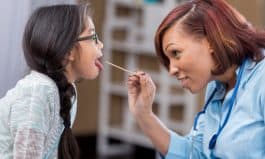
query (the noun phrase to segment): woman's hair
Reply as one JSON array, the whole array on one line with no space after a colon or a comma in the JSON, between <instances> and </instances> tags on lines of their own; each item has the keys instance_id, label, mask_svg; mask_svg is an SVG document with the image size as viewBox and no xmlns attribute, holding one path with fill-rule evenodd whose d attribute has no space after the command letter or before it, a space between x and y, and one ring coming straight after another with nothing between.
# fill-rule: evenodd
<instances>
[{"instance_id":1,"label":"woman's hair","mask_svg":"<svg viewBox=\"0 0 265 159\"><path fill-rule=\"evenodd\" d=\"M213 58L216 64L216 68L211 72L214 74L223 74L232 64L240 65L245 58L249 57L257 62L263 59L262 48L265 47L265 31L259 31L252 26L242 15L233 8L224 0L193 0L182 4L173 9L164 19L158 28L155 37L155 42L156 52L162 64L169 70L169 59L164 54L162 44L163 36L168 29L178 22L185 33L196 38L206 38L214 52L213 54Z\"/></svg>"},{"instance_id":2,"label":"woman's hair","mask_svg":"<svg viewBox=\"0 0 265 159\"><path fill-rule=\"evenodd\" d=\"M79 149L75 138L72 133L71 129L70 112L72 104L70 99L75 96L75 91L73 86L67 79L65 75L65 67L67 63L66 58L70 52L76 45L76 41L79 36L84 30L87 25L87 21L89 14L89 4L83 4L81 5L61 5L47 6L39 8L31 15L26 25L23 38L23 48L26 61L30 68L47 75L54 80L59 90L60 102L60 115L63 119L64 129L60 139L58 154L59 159L73 159L79 158Z\"/></svg>"}]
</instances>

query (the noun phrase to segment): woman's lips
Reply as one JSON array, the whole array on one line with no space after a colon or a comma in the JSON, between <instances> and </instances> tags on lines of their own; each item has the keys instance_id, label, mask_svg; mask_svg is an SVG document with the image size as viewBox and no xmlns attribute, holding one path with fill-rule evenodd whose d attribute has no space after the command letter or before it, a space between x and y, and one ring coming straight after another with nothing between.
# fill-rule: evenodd
<instances>
[{"instance_id":1,"label":"woman's lips","mask_svg":"<svg viewBox=\"0 0 265 159\"><path fill-rule=\"evenodd\" d=\"M180 81L183 88L186 88L187 86L188 78L187 77L179 79L179 81Z\"/></svg>"}]
</instances>

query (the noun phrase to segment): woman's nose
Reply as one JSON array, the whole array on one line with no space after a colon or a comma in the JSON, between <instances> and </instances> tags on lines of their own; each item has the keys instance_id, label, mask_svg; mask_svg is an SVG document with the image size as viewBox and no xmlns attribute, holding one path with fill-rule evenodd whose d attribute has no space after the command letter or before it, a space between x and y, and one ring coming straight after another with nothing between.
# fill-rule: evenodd
<instances>
[{"instance_id":1,"label":"woman's nose","mask_svg":"<svg viewBox=\"0 0 265 159\"><path fill-rule=\"evenodd\" d=\"M172 64L170 64L169 67L169 74L172 76L176 76L177 75L179 71L178 67Z\"/></svg>"}]
</instances>

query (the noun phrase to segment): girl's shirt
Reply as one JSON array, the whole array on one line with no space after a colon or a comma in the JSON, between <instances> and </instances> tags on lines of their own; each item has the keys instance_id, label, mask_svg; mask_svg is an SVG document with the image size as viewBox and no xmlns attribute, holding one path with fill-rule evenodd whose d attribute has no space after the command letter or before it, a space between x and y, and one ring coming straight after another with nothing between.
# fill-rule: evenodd
<instances>
[{"instance_id":1,"label":"girl's shirt","mask_svg":"<svg viewBox=\"0 0 265 159\"><path fill-rule=\"evenodd\" d=\"M209 149L209 142L212 137L218 130L220 126L224 121L229 109L230 102L234 89L231 90L226 94L225 86L221 83L214 81L209 83L206 92L206 101L211 95L216 87L217 91L210 102L205 114L201 115L198 121L198 131L194 137L192 137L192 130L187 136L183 137L173 132L170 135L170 142L168 151L165 157L167 159L186 159L191 158L196 159L207 158L236 159L242 158L243 159L265 159L265 87L264 83L265 75L265 59L264 59L258 63L253 62L251 59L247 59L245 68L242 75L241 80L231 113L227 123L221 132L217 139L216 145L212 152ZM239 67L236 72L238 76Z\"/></svg>"},{"instance_id":2,"label":"girl's shirt","mask_svg":"<svg viewBox=\"0 0 265 159\"><path fill-rule=\"evenodd\" d=\"M0 101L0 153L1 159L14 159L19 158L42 159L47 158L52 159L57 158L57 152L59 140L64 128L63 121L60 115L60 109L59 92L55 83L52 79L45 75L35 71L31 71L31 73L19 81L13 89L9 90L5 96ZM76 115L77 103L75 99L72 100L71 119L71 124L73 124Z\"/></svg>"}]
</instances>

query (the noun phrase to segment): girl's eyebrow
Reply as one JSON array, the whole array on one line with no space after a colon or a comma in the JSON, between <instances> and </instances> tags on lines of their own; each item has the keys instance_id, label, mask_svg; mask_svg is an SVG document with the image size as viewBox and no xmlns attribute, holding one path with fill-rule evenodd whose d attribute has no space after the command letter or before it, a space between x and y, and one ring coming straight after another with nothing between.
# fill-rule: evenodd
<instances>
[{"instance_id":1,"label":"girl's eyebrow","mask_svg":"<svg viewBox=\"0 0 265 159\"><path fill-rule=\"evenodd\" d=\"M95 28L89 28L88 31L88 33L92 33L95 32Z\"/></svg>"},{"instance_id":2,"label":"girl's eyebrow","mask_svg":"<svg viewBox=\"0 0 265 159\"><path fill-rule=\"evenodd\" d=\"M95 31L95 28L91 28L87 31Z\"/></svg>"}]
</instances>

